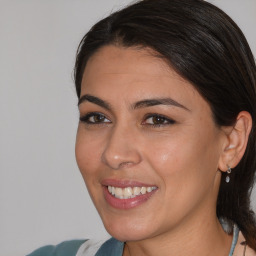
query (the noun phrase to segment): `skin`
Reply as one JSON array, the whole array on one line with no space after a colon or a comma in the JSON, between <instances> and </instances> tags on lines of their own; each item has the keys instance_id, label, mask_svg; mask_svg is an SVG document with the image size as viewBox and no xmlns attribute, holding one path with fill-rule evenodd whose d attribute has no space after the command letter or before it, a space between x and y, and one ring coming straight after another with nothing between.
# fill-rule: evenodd
<instances>
[{"instance_id":1,"label":"skin","mask_svg":"<svg viewBox=\"0 0 256 256\"><path fill-rule=\"evenodd\" d=\"M216 201L219 188L221 173L219 169L225 171L228 157L225 149L230 141L226 131L214 123L210 107L191 84L176 73L161 59L153 56L150 49L125 48L111 45L102 48L89 59L85 69L82 82L81 97L88 94L98 98L108 103L109 109L87 100L82 101L78 108L83 121L80 121L77 134L76 151L77 162L91 197L108 232L116 238L126 243L123 255L184 255L228 255L231 244L232 236L226 234L221 227L216 216ZM109 179L137 181L157 186L157 190L148 201L138 206L130 209L115 209L107 203L103 194L102 180ZM154 106L142 106L138 108L133 107L135 103L147 99L169 97L183 106L161 104ZM104 115L102 120L97 123L86 123L83 117L92 112L96 112ZM152 126L154 120L149 115L153 113L166 117L161 125ZM97 117L90 117L90 121L98 120Z\"/></svg>"}]
</instances>

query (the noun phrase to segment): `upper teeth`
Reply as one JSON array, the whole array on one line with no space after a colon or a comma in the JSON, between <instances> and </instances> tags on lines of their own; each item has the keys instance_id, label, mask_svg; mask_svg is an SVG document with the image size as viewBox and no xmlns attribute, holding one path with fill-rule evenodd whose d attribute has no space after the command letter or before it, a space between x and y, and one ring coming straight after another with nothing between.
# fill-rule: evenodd
<instances>
[{"instance_id":1,"label":"upper teeth","mask_svg":"<svg viewBox=\"0 0 256 256\"><path fill-rule=\"evenodd\" d=\"M139 195L144 194L145 194L148 192L150 192L156 189L158 187L152 186L154 187L130 187L122 188L118 187L108 186L108 191L114 196L120 199L125 199L132 198Z\"/></svg>"}]
</instances>

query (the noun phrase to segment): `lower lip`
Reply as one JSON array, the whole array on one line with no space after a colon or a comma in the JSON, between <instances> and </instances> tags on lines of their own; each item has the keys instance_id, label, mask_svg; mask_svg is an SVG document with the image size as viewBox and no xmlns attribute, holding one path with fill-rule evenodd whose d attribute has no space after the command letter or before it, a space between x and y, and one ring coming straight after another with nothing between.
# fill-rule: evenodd
<instances>
[{"instance_id":1,"label":"lower lip","mask_svg":"<svg viewBox=\"0 0 256 256\"><path fill-rule=\"evenodd\" d=\"M107 202L113 207L119 209L130 209L138 206L146 202L157 190L157 189L147 193L143 195L139 195L133 198L124 199L120 199L115 197L111 194L109 192L107 187L105 186L103 186L103 188L104 196Z\"/></svg>"}]
</instances>

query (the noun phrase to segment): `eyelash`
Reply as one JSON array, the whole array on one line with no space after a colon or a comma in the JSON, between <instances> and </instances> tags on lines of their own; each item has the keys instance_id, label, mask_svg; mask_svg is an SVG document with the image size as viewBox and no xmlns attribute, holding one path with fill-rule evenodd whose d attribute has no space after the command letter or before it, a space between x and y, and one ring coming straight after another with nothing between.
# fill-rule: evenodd
<instances>
[{"instance_id":1,"label":"eyelash","mask_svg":"<svg viewBox=\"0 0 256 256\"><path fill-rule=\"evenodd\" d=\"M151 114L147 114L144 118L145 121L142 122L142 124L147 125L153 127L161 127L171 125L177 123L174 120L167 117L166 116L154 113L149 113ZM158 118L163 119L161 120L165 122L164 123L154 124L153 123L151 124L146 123L146 119L147 120L151 118L153 122L153 118Z\"/></svg>"},{"instance_id":2,"label":"eyelash","mask_svg":"<svg viewBox=\"0 0 256 256\"><path fill-rule=\"evenodd\" d=\"M142 123L144 125L152 127L160 127L174 124L177 123L173 120L162 115L154 113L150 113L145 116ZM109 123L111 123L111 122L104 114L97 112L92 112L80 117L80 121L89 125L101 125ZM164 122L162 123L157 124L151 123L146 123L146 119L147 120L151 118L153 122L154 117L155 118L157 118ZM96 118L94 117L103 118L103 121L90 121L90 118ZM105 121L104 123L104 120L108 120L107 122Z\"/></svg>"},{"instance_id":3,"label":"eyelash","mask_svg":"<svg viewBox=\"0 0 256 256\"><path fill-rule=\"evenodd\" d=\"M81 117L80 116L80 121L89 125L101 125L107 123L111 123L111 122L104 114L97 112L93 112L89 113ZM104 120L106 119L109 121L107 122L97 121L91 122L93 121L89 121L91 120L89 119L93 117L104 118Z\"/></svg>"}]
</instances>

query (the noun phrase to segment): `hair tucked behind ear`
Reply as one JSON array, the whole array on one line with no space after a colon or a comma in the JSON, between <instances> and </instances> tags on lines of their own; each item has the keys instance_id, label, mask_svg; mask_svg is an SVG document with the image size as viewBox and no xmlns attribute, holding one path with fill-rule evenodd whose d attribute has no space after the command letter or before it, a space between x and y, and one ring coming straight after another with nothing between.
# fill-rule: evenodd
<instances>
[{"instance_id":1,"label":"hair tucked behind ear","mask_svg":"<svg viewBox=\"0 0 256 256\"><path fill-rule=\"evenodd\" d=\"M217 215L228 220L230 224L237 223L244 235L249 246L256 250L256 227L254 214L250 208L250 199L256 168L256 70L254 58L243 34L236 24L222 11L213 5L202 0L146 0L141 1L113 14L99 22L88 32L82 40L78 49L75 70L75 81L78 98L80 96L82 75L88 59L100 48L105 45L112 44L121 45L125 47L139 46L152 48L168 61L171 66L183 77L194 85L194 86L211 107L216 124L220 126L230 126L234 124L240 111L246 110L252 115L253 125L246 151L239 165L233 169L230 183L226 184L222 178L217 204Z\"/></svg>"}]
</instances>

